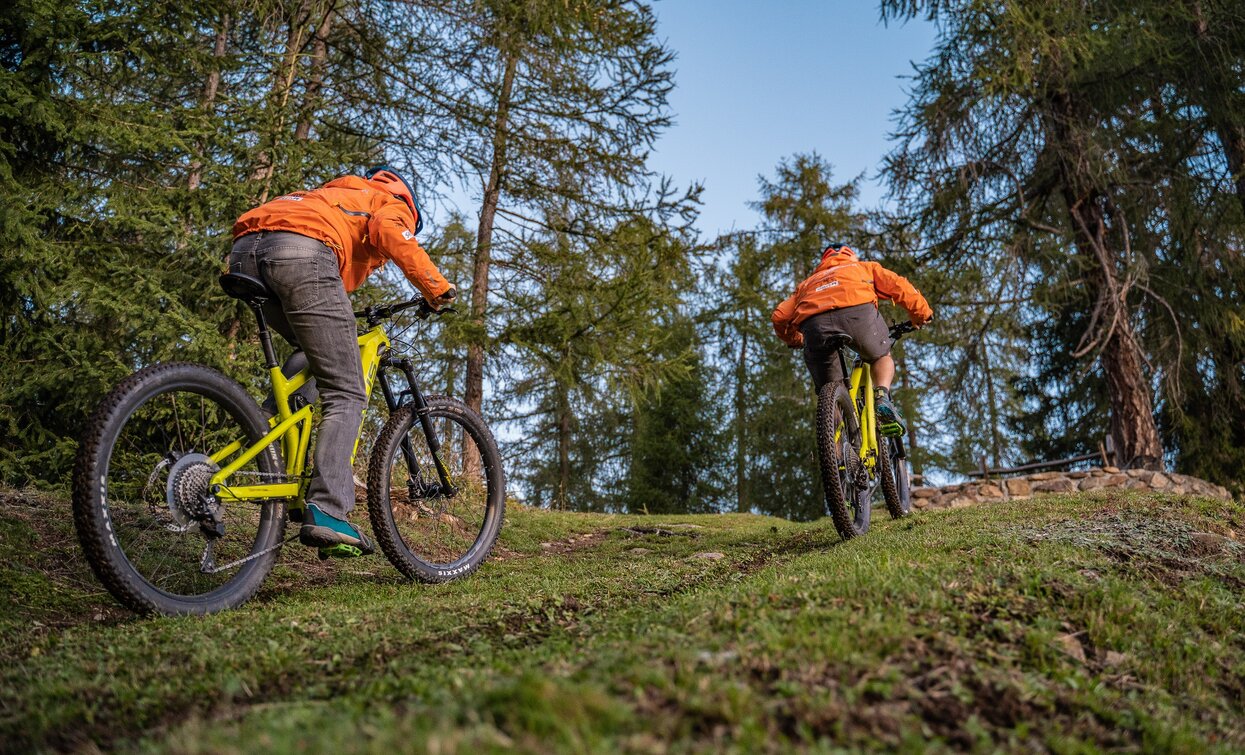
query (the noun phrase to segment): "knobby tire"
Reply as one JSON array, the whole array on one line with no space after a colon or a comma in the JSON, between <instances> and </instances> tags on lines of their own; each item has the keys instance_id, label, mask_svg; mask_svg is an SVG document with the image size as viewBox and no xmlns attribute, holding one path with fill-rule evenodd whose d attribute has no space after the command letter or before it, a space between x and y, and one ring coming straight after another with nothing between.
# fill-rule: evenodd
<instances>
[{"instance_id":1,"label":"knobby tire","mask_svg":"<svg viewBox=\"0 0 1245 755\"><path fill-rule=\"evenodd\" d=\"M426 448L427 442L417 415L410 405L402 407L393 413L380 432L369 460L368 489L369 516L377 542L392 564L408 578L428 583L441 583L465 577L475 572L489 556L500 533L504 518L505 483L501 457L492 434L484 420L462 401L444 396L431 396L427 398L428 416L436 421L453 423L471 439L480 456L481 471L486 489L479 499L485 508L474 541L452 560L442 562L434 558L418 543L412 546L402 534L395 516L395 508L399 503L392 486L394 465L405 465L401 444L403 439L409 437L413 446ZM445 499L431 498L402 501L412 509L429 501L436 505ZM454 466L453 448L442 446L442 456L448 466Z\"/></svg>"},{"instance_id":2,"label":"knobby tire","mask_svg":"<svg viewBox=\"0 0 1245 755\"><path fill-rule=\"evenodd\" d=\"M242 385L214 369L195 364L174 362L153 365L134 373L117 385L100 403L86 424L74 466L72 503L75 527L90 567L109 592L122 604L141 614L206 614L237 607L255 594L271 570L278 554L275 550L245 563L220 587L201 594L179 594L158 588L132 564L119 542L110 519L107 482L115 445L131 417L161 396L182 392L197 394L213 401L237 423L239 434L249 444L260 440L269 429L267 418ZM251 555L275 546L283 540L285 522L283 508L279 502L247 504L259 508L259 518ZM256 463L262 473L282 472L280 453L271 446L257 457Z\"/></svg>"},{"instance_id":3,"label":"knobby tire","mask_svg":"<svg viewBox=\"0 0 1245 755\"><path fill-rule=\"evenodd\" d=\"M847 389L839 381L832 381L822 386L818 394L817 433L821 474L826 506L836 529L844 540L865 534L869 528L870 508L867 490L861 492L856 485L856 469L859 464L860 436L858 419ZM841 426L842 432L837 443L834 436Z\"/></svg>"}]
</instances>

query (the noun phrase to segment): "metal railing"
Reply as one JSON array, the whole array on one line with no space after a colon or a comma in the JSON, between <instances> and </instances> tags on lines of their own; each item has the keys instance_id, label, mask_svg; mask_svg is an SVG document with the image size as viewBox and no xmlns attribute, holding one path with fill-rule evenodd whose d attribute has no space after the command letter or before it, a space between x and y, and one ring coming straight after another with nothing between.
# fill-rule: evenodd
<instances>
[{"instance_id":1,"label":"metal railing","mask_svg":"<svg viewBox=\"0 0 1245 755\"><path fill-rule=\"evenodd\" d=\"M1112 437L1108 436L1099 445L1098 452L1079 455L1062 459L1030 463L1013 467L999 468L988 468L985 456L980 457L980 465L979 469L967 472L966 476L988 478L994 476L1005 476L1018 473L1048 469L1058 468L1085 461L1100 460L1104 466L1112 466L1115 462L1115 452Z\"/></svg>"}]
</instances>

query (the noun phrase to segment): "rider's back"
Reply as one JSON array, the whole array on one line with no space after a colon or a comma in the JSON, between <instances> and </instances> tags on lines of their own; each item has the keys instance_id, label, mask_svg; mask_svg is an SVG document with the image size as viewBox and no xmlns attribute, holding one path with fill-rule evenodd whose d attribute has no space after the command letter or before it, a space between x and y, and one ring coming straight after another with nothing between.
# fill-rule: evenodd
<instances>
[{"instance_id":1,"label":"rider's back","mask_svg":"<svg viewBox=\"0 0 1245 755\"><path fill-rule=\"evenodd\" d=\"M369 180L358 176L343 176L315 189L296 192L278 197L243 214L233 226L234 237L258 231L281 231L295 233L323 242L337 254L344 285L347 291L353 290L374 270L384 264L386 258L372 241L377 232L376 222L389 219L399 233L415 222L405 204ZM429 275L420 265L420 274ZM413 235L405 240L413 241Z\"/></svg>"},{"instance_id":2,"label":"rider's back","mask_svg":"<svg viewBox=\"0 0 1245 755\"><path fill-rule=\"evenodd\" d=\"M802 340L799 334L800 325L813 316L825 312L863 304L876 304L879 297L891 300L905 309L922 322L929 317L932 311L923 296L902 276L885 268L877 262L860 260L845 247L841 253L826 257L811 275L797 286L795 294L784 301L775 309L772 318L775 329L780 338L791 345L798 345Z\"/></svg>"}]
</instances>

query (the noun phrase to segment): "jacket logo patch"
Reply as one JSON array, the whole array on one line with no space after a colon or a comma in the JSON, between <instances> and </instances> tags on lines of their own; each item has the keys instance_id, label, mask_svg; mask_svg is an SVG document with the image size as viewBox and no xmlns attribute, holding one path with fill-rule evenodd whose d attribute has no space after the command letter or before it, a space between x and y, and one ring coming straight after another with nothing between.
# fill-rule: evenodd
<instances>
[{"instance_id":1,"label":"jacket logo patch","mask_svg":"<svg viewBox=\"0 0 1245 755\"><path fill-rule=\"evenodd\" d=\"M837 280L832 280L815 288L813 292L819 292L829 288L839 286L841 281Z\"/></svg>"},{"instance_id":2,"label":"jacket logo patch","mask_svg":"<svg viewBox=\"0 0 1245 755\"><path fill-rule=\"evenodd\" d=\"M408 241L412 240L414 238L414 234L408 230L403 230L402 235L403 238Z\"/></svg>"},{"instance_id":3,"label":"jacket logo patch","mask_svg":"<svg viewBox=\"0 0 1245 755\"><path fill-rule=\"evenodd\" d=\"M304 197L296 195L285 195L277 198L278 200L297 201L302 201Z\"/></svg>"}]
</instances>

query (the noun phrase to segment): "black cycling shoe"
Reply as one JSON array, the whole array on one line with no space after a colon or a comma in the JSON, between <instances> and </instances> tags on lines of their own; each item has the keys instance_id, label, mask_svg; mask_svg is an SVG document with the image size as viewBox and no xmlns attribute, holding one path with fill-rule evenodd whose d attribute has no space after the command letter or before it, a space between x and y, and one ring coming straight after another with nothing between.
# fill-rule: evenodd
<instances>
[{"instance_id":1,"label":"black cycling shoe","mask_svg":"<svg viewBox=\"0 0 1245 755\"><path fill-rule=\"evenodd\" d=\"M901 413L892 401L888 392L879 388L875 393L875 405L879 428L883 436L890 437L902 436L906 431L906 423Z\"/></svg>"}]
</instances>

